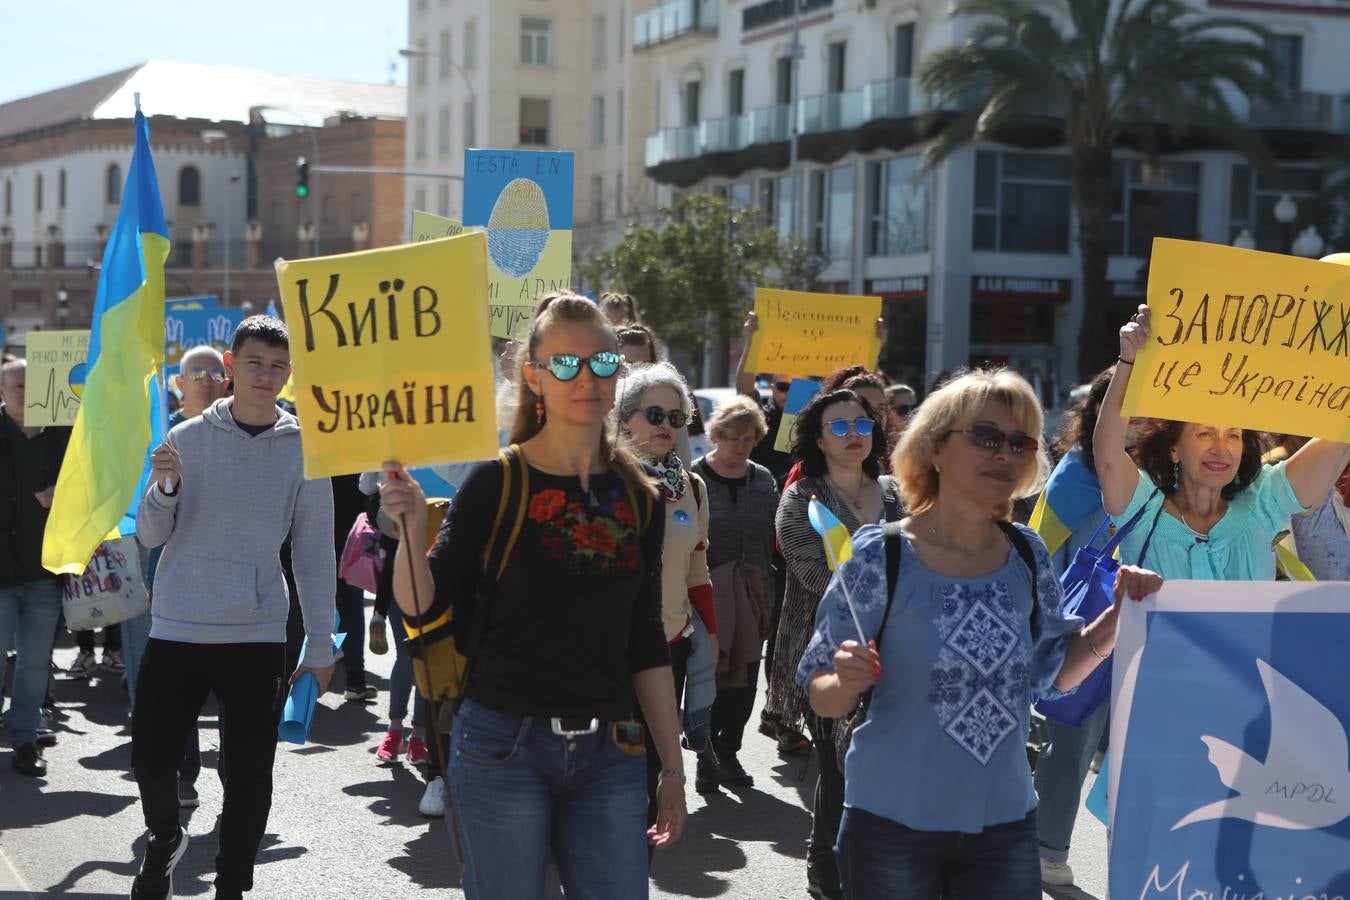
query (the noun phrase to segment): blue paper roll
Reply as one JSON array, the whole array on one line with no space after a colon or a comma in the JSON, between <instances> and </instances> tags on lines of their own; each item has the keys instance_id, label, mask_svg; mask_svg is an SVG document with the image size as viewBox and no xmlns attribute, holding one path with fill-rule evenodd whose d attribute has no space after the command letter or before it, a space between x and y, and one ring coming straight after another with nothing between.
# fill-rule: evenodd
<instances>
[{"instance_id":1,"label":"blue paper roll","mask_svg":"<svg viewBox=\"0 0 1350 900\"><path fill-rule=\"evenodd\" d=\"M281 739L294 744L301 745L305 744L313 721L319 691L317 679L311 672L305 672L291 687L284 708L283 716L278 728L278 734ZM345 632L332 635L334 653L336 654L345 636ZM301 648L300 659L304 659L307 646L307 637Z\"/></svg>"}]
</instances>

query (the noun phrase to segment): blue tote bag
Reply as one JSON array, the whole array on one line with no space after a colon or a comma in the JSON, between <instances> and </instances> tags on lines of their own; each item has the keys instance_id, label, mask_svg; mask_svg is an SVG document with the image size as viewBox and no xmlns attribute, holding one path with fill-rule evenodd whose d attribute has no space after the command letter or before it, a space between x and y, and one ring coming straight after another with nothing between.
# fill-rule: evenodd
<instances>
[{"instance_id":1,"label":"blue tote bag","mask_svg":"<svg viewBox=\"0 0 1350 900\"><path fill-rule=\"evenodd\" d=\"M1094 547L1111 520L1106 518L1088 543L1077 550L1072 562L1060 579L1065 597L1064 612L1081 616L1086 623L1091 623L1114 603L1114 581L1120 564L1112 557L1118 546L1135 529L1148 506L1146 502L1133 517L1099 550ZM1034 705L1035 709L1048 719L1076 728L1109 698L1111 687L1112 657L1108 657L1084 680L1073 694L1051 700L1038 700ZM1143 564L1158 520L1156 515L1138 561Z\"/></svg>"}]
</instances>

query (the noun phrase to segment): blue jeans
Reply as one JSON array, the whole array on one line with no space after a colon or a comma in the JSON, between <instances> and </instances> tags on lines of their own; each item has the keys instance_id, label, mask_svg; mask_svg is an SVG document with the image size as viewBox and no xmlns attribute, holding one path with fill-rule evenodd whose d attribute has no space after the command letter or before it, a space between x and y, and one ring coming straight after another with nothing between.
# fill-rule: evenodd
<instances>
[{"instance_id":1,"label":"blue jeans","mask_svg":"<svg viewBox=\"0 0 1350 900\"><path fill-rule=\"evenodd\" d=\"M52 649L61 608L61 584L53 577L28 582L21 585L0 588L0 648L13 647L17 652L15 670L11 692L11 708L7 716L13 748L34 741L40 720L40 709L47 690Z\"/></svg>"},{"instance_id":2,"label":"blue jeans","mask_svg":"<svg viewBox=\"0 0 1350 900\"><path fill-rule=\"evenodd\" d=\"M1092 713L1078 728L1047 720L1047 732L1051 740L1036 761L1035 786L1039 798L1038 821L1040 856L1050 862L1067 863L1071 839L1081 801L1081 792L1091 761L1109 725L1109 700Z\"/></svg>"},{"instance_id":3,"label":"blue jeans","mask_svg":"<svg viewBox=\"0 0 1350 900\"><path fill-rule=\"evenodd\" d=\"M466 699L454 720L449 767L449 784L465 858L463 885L467 900L533 900L544 897L547 859L552 852L567 900L641 900L648 896L648 864L646 830L645 752L629 753L619 747L603 724L599 732L570 739L553 734L547 721L501 713Z\"/></svg>"},{"instance_id":4,"label":"blue jeans","mask_svg":"<svg viewBox=\"0 0 1350 900\"><path fill-rule=\"evenodd\" d=\"M1029 813L1025 819L987 827L980 834L918 831L860 809L845 808L836 851L843 893L848 900L935 900L947 887L949 900L1042 900L1041 883L1036 844L1036 810Z\"/></svg>"},{"instance_id":5,"label":"blue jeans","mask_svg":"<svg viewBox=\"0 0 1350 900\"><path fill-rule=\"evenodd\" d=\"M426 702L415 686L412 658L405 641L406 634L400 609L395 605L390 608L388 617L389 639L395 648L396 656L390 677L389 716L391 720L402 720L407 716L410 694L414 695L412 726L419 727L425 725L427 716Z\"/></svg>"}]
</instances>

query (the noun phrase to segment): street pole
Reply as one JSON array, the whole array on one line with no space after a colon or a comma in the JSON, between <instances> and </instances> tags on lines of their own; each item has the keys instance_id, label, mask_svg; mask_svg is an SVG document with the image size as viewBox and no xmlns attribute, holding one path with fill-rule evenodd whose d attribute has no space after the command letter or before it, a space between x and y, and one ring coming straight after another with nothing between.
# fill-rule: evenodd
<instances>
[{"instance_id":1,"label":"street pole","mask_svg":"<svg viewBox=\"0 0 1350 900\"><path fill-rule=\"evenodd\" d=\"M797 236L799 224L799 157L798 134L799 74L799 60L802 53L800 41L800 0L790 0L793 4L793 35L791 47L790 82L790 108L789 112L790 148L789 186L791 191L790 214L790 236Z\"/></svg>"},{"instance_id":2,"label":"street pole","mask_svg":"<svg viewBox=\"0 0 1350 900\"><path fill-rule=\"evenodd\" d=\"M231 185L239 181L240 177L237 173L230 173L227 177L223 215L224 224L223 257L224 262L223 291L224 296L222 299L225 306L230 306L230 287L231 265L230 240L231 231L230 206Z\"/></svg>"}]
</instances>

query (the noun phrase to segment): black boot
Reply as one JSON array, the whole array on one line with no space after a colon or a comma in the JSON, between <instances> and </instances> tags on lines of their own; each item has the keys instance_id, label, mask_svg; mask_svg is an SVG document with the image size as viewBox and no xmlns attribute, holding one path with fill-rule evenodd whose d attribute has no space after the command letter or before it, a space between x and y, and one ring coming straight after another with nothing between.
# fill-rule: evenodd
<instances>
[{"instance_id":1,"label":"black boot","mask_svg":"<svg viewBox=\"0 0 1350 900\"><path fill-rule=\"evenodd\" d=\"M22 744L15 748L11 757L12 768L23 774L35 777L45 777L47 773L47 765L40 747L33 740Z\"/></svg>"},{"instance_id":2,"label":"black boot","mask_svg":"<svg viewBox=\"0 0 1350 900\"><path fill-rule=\"evenodd\" d=\"M808 880L808 895L815 900L844 900L835 858L831 854L808 860L807 876Z\"/></svg>"},{"instance_id":3,"label":"black boot","mask_svg":"<svg viewBox=\"0 0 1350 900\"><path fill-rule=\"evenodd\" d=\"M717 761L711 750L706 750L698 755L697 760L695 783L696 792L704 795L717 793L719 784Z\"/></svg>"},{"instance_id":4,"label":"black boot","mask_svg":"<svg viewBox=\"0 0 1350 900\"><path fill-rule=\"evenodd\" d=\"M748 788L754 786L754 779L743 767L739 762L735 753L724 751L716 756L716 769L717 777L722 785L732 788Z\"/></svg>"}]
</instances>

